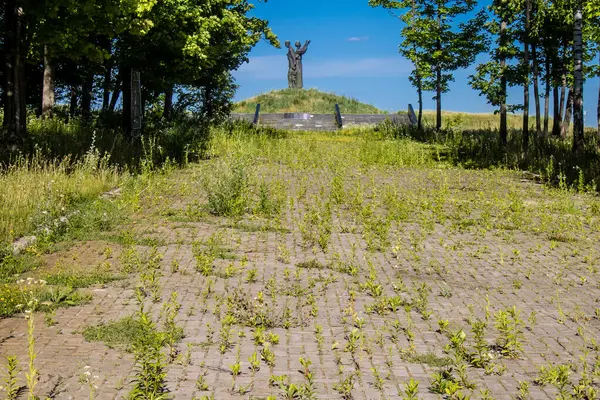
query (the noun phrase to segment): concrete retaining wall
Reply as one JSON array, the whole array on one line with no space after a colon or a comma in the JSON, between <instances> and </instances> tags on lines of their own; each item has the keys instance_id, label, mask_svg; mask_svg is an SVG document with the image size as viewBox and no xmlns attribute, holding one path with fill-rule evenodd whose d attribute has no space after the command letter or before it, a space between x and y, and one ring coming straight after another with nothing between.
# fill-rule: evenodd
<instances>
[{"instance_id":1,"label":"concrete retaining wall","mask_svg":"<svg viewBox=\"0 0 600 400\"><path fill-rule=\"evenodd\" d=\"M278 129L291 130L322 131L334 131L338 129L338 125L334 114L285 113L267 113L260 114L258 124L264 126L271 126ZM407 114L341 114L343 127L362 126L376 125L388 119L401 124L411 124ZM249 114L233 113L230 118L243 120L253 123L255 114Z\"/></svg>"}]
</instances>

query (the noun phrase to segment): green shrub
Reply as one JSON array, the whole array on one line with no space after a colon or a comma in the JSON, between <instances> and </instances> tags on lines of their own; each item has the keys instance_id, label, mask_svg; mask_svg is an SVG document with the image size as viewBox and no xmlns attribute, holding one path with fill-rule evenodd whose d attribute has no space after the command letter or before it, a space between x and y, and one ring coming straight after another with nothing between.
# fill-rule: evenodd
<instances>
[{"instance_id":1,"label":"green shrub","mask_svg":"<svg viewBox=\"0 0 600 400\"><path fill-rule=\"evenodd\" d=\"M245 213L249 205L250 175L250 167L243 159L229 158L217 164L212 174L204 180L204 185L207 195L209 212L215 215L222 216L239 216Z\"/></svg>"}]
</instances>

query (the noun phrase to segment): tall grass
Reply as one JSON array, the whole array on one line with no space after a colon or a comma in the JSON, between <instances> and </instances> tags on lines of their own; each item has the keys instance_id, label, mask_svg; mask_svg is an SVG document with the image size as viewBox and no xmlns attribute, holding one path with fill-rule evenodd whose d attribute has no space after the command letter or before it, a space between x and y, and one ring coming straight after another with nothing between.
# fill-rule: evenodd
<instances>
[{"instance_id":1,"label":"tall grass","mask_svg":"<svg viewBox=\"0 0 600 400\"><path fill-rule=\"evenodd\" d=\"M476 130L492 130L499 129L499 115L491 113L472 113L448 111L442 111L442 128L447 129ZM507 116L507 125L509 129L521 129L523 119L522 115L509 113ZM423 124L427 127L435 127L436 111L423 110ZM534 132L535 123L535 119L530 117L530 128ZM549 124L549 130L552 131L553 121L551 118Z\"/></svg>"},{"instance_id":2,"label":"tall grass","mask_svg":"<svg viewBox=\"0 0 600 400\"><path fill-rule=\"evenodd\" d=\"M78 118L57 117L49 119L41 119L32 114L28 118L28 127L29 139L22 151L28 154L39 152L45 159L61 159L67 157L73 160L80 160L92 146L113 165L126 166L131 169L139 168L142 160L147 160L149 156L147 148L152 145L154 149L151 162L158 165L168 159L182 162L188 159L202 157L202 151L209 129L209 125L191 116L180 116L171 121L146 121L141 140L128 137L120 128L120 115L115 113L108 115L96 115L89 121L84 121ZM8 153L4 147L0 146L0 161L7 164L13 162L14 154Z\"/></svg>"},{"instance_id":3,"label":"tall grass","mask_svg":"<svg viewBox=\"0 0 600 400\"><path fill-rule=\"evenodd\" d=\"M327 165L332 167L343 166L355 167L360 166L367 167L371 166L424 167L436 165L440 159L438 155L442 148L438 145L423 144L407 138L399 140L389 135L375 133L372 129L358 129L333 132L299 132L289 133L268 128L264 129L250 126L243 123L231 123L212 129L208 154L221 157L235 155L242 157L259 158L275 163L287 165L292 169L303 169Z\"/></svg>"},{"instance_id":4,"label":"tall grass","mask_svg":"<svg viewBox=\"0 0 600 400\"><path fill-rule=\"evenodd\" d=\"M68 157L57 160L48 160L38 152L29 157L19 156L0 173L0 227L0 244L4 244L35 230L42 221L66 215L73 207L97 198L101 193L117 186L121 180L121 176L116 169L108 166L105 159L101 159L97 154L92 153L78 162Z\"/></svg>"},{"instance_id":5,"label":"tall grass","mask_svg":"<svg viewBox=\"0 0 600 400\"><path fill-rule=\"evenodd\" d=\"M506 147L500 143L498 129L484 129L468 130L460 128L445 129L438 132L429 127L421 131L407 127L396 126L383 129L382 135L410 139L441 146L440 158L462 167L479 169L504 168L528 171L538 176L540 180L552 184L569 185L580 190L597 190L600 182L600 148L595 130L586 129L585 149L577 154L572 152L572 137L538 137L534 134L530 134L530 142L527 151L522 150L522 131L518 129L509 129Z\"/></svg>"}]
</instances>

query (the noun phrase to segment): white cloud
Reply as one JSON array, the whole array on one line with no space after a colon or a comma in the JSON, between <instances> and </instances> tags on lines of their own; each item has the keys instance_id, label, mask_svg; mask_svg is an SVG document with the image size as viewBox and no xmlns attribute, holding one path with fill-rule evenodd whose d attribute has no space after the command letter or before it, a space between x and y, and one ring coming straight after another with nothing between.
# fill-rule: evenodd
<instances>
[{"instance_id":1,"label":"white cloud","mask_svg":"<svg viewBox=\"0 0 600 400\"><path fill-rule=\"evenodd\" d=\"M356 42L361 41L365 41L369 39L368 37L364 36L362 37L351 37L347 39L347 41Z\"/></svg>"},{"instance_id":2,"label":"white cloud","mask_svg":"<svg viewBox=\"0 0 600 400\"><path fill-rule=\"evenodd\" d=\"M304 78L355 77L396 77L409 75L412 69L412 64L407 59L397 56L395 57L376 57L314 60L304 58L303 63ZM263 56L251 57L249 63L243 64L234 75L239 78L262 80L287 80L287 70L288 64L286 56L276 56Z\"/></svg>"}]
</instances>

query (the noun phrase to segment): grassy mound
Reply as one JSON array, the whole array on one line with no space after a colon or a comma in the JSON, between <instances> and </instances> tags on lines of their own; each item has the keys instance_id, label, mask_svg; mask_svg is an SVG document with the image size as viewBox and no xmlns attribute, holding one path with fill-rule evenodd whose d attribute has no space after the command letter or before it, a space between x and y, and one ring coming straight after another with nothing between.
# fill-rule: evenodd
<instances>
[{"instance_id":1,"label":"grassy mound","mask_svg":"<svg viewBox=\"0 0 600 400\"><path fill-rule=\"evenodd\" d=\"M371 105L359 102L358 100L347 97L324 92L314 89L285 89L268 92L234 104L233 113L254 113L257 102L261 104L261 113L301 112L321 114L333 113L335 104L339 104L342 113L351 114L378 114L384 112Z\"/></svg>"}]
</instances>

